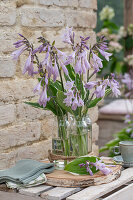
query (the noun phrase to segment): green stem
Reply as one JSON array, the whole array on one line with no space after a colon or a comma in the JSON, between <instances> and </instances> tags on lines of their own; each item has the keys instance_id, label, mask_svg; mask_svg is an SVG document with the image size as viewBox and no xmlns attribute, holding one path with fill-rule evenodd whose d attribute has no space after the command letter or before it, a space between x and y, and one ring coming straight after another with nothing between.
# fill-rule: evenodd
<instances>
[{"instance_id":1,"label":"green stem","mask_svg":"<svg viewBox=\"0 0 133 200\"><path fill-rule=\"evenodd\" d=\"M62 86L62 87L63 93L64 91L63 79L61 73L61 72L57 58L57 55L56 57L56 61L59 73Z\"/></svg>"}]
</instances>

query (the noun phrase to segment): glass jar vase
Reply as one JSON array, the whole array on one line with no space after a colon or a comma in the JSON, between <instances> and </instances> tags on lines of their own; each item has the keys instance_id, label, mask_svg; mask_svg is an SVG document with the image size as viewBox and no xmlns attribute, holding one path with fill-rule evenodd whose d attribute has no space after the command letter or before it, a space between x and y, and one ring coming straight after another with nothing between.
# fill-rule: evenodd
<instances>
[{"instance_id":1,"label":"glass jar vase","mask_svg":"<svg viewBox=\"0 0 133 200\"><path fill-rule=\"evenodd\" d=\"M71 157L77 157L86 155L92 151L92 125L89 116L82 117L76 116L71 116L70 115L69 120L67 116L62 116L64 117L57 117L57 120L55 121L57 124L57 126L54 126L54 132L52 140L52 152L55 156L55 161L54 161L57 167L55 168L61 168L63 169L68 160L63 160L64 157L70 158ZM55 127L57 127L57 130L59 131L56 131ZM58 160L56 160L57 157L58 156Z\"/></svg>"},{"instance_id":2,"label":"glass jar vase","mask_svg":"<svg viewBox=\"0 0 133 200\"><path fill-rule=\"evenodd\" d=\"M71 119L69 131L68 135L69 135L70 154L72 156L82 156L86 155L92 151L92 126L90 118L87 116L83 117L75 116L77 117L71 116Z\"/></svg>"}]
</instances>

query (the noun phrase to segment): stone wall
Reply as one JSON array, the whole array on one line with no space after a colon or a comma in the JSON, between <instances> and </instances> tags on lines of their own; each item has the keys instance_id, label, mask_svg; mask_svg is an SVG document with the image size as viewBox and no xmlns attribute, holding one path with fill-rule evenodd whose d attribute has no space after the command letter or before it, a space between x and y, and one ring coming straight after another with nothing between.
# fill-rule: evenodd
<instances>
[{"instance_id":1,"label":"stone wall","mask_svg":"<svg viewBox=\"0 0 133 200\"><path fill-rule=\"evenodd\" d=\"M8 167L18 160L22 158L44 159L47 155L47 150L51 148L51 137L54 118L50 112L36 109L25 104L24 101L30 100L35 97L33 93L33 88L36 84L38 80L22 75L22 70L26 56L22 56L17 63L12 60L10 55L14 48L12 44L19 38L17 33L21 33L33 41L39 36L42 35L51 41L56 40L56 46L61 49L65 45L61 42L60 35L66 25L74 27L77 35L91 36L91 42L95 43L95 34L93 30L96 26L96 14L97 4L96 0L23 0L1 0L0 3L0 169ZM98 117L98 110L96 108L90 111L90 116L93 123L93 142L98 140L98 127L95 122ZM93 146L93 151L97 152L98 148L94 143Z\"/></svg>"}]
</instances>

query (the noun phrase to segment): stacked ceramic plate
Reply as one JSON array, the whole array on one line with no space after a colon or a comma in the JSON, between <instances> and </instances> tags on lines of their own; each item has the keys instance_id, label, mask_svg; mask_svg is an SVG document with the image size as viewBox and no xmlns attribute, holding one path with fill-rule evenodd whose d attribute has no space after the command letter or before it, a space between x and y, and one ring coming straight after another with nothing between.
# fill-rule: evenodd
<instances>
[{"instance_id":1,"label":"stacked ceramic plate","mask_svg":"<svg viewBox=\"0 0 133 200\"><path fill-rule=\"evenodd\" d=\"M116 163L120 164L124 167L133 167L133 163L125 162L123 160L122 156L120 155L118 156L113 157L113 159Z\"/></svg>"}]
</instances>

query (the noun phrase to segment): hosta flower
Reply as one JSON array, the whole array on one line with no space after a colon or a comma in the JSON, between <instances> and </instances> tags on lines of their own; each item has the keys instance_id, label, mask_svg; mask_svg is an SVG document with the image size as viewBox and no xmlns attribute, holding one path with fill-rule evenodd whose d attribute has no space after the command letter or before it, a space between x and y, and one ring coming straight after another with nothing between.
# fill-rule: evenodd
<instances>
[{"instance_id":1,"label":"hosta flower","mask_svg":"<svg viewBox=\"0 0 133 200\"><path fill-rule=\"evenodd\" d=\"M67 59L64 64L67 65L75 62L75 56L76 52L74 51L75 52L71 52L73 53L69 55L66 59Z\"/></svg>"},{"instance_id":2,"label":"hosta flower","mask_svg":"<svg viewBox=\"0 0 133 200\"><path fill-rule=\"evenodd\" d=\"M100 15L100 19L103 20L111 20L115 15L114 10L111 6L110 8L107 4L107 6L105 6L102 10L99 15Z\"/></svg>"},{"instance_id":3,"label":"hosta flower","mask_svg":"<svg viewBox=\"0 0 133 200\"><path fill-rule=\"evenodd\" d=\"M86 171L89 172L90 175L93 176L93 173L91 169L90 168L90 164L87 160L86 162Z\"/></svg>"},{"instance_id":4,"label":"hosta flower","mask_svg":"<svg viewBox=\"0 0 133 200\"><path fill-rule=\"evenodd\" d=\"M33 88L34 93L39 92L41 89L41 80L34 88L34 90Z\"/></svg>"},{"instance_id":5,"label":"hosta flower","mask_svg":"<svg viewBox=\"0 0 133 200\"><path fill-rule=\"evenodd\" d=\"M107 175L111 173L112 173L112 171L109 167L108 169L104 163L102 163L102 160L98 160L97 158L95 163L91 163L91 164L96 167L96 170L100 170L103 174Z\"/></svg>"},{"instance_id":6,"label":"hosta flower","mask_svg":"<svg viewBox=\"0 0 133 200\"><path fill-rule=\"evenodd\" d=\"M68 97L64 99L63 103L67 104L66 105L67 107L68 105L68 107L72 105L72 98L70 97Z\"/></svg>"},{"instance_id":7,"label":"hosta flower","mask_svg":"<svg viewBox=\"0 0 133 200\"><path fill-rule=\"evenodd\" d=\"M54 66L52 70L53 78L54 83L59 75L58 67L57 66L56 59L54 65Z\"/></svg>"},{"instance_id":8,"label":"hosta flower","mask_svg":"<svg viewBox=\"0 0 133 200\"><path fill-rule=\"evenodd\" d=\"M76 110L79 105L78 98L77 97L77 93L76 96L73 101L72 104L72 110Z\"/></svg>"},{"instance_id":9,"label":"hosta flower","mask_svg":"<svg viewBox=\"0 0 133 200\"><path fill-rule=\"evenodd\" d=\"M62 69L64 73L68 76L68 71L65 65L60 61L60 64Z\"/></svg>"},{"instance_id":10,"label":"hosta flower","mask_svg":"<svg viewBox=\"0 0 133 200\"><path fill-rule=\"evenodd\" d=\"M82 61L87 71L88 70L91 68L91 67L89 62L87 58L87 51L83 51L82 54Z\"/></svg>"},{"instance_id":11,"label":"hosta flower","mask_svg":"<svg viewBox=\"0 0 133 200\"><path fill-rule=\"evenodd\" d=\"M27 71L29 75L32 76L37 73L39 72L34 72L33 61L33 59L31 54L30 52L28 59L27 59L23 70L23 74L25 74Z\"/></svg>"},{"instance_id":12,"label":"hosta flower","mask_svg":"<svg viewBox=\"0 0 133 200\"><path fill-rule=\"evenodd\" d=\"M74 65L75 72L76 74L80 74L81 75L82 74L81 61L81 57L77 57L75 67Z\"/></svg>"},{"instance_id":13,"label":"hosta flower","mask_svg":"<svg viewBox=\"0 0 133 200\"><path fill-rule=\"evenodd\" d=\"M117 97L121 94L121 93L119 89L119 84L113 77L109 82L108 86L112 89L113 94Z\"/></svg>"},{"instance_id":14,"label":"hosta flower","mask_svg":"<svg viewBox=\"0 0 133 200\"><path fill-rule=\"evenodd\" d=\"M98 81L92 81L90 82L89 82L85 84L85 88L89 90L95 87L96 85L97 87Z\"/></svg>"},{"instance_id":15,"label":"hosta flower","mask_svg":"<svg viewBox=\"0 0 133 200\"><path fill-rule=\"evenodd\" d=\"M37 52L41 53L41 52L46 50L47 46L44 46L43 44L41 45L37 48L33 50L32 54L36 54Z\"/></svg>"},{"instance_id":16,"label":"hosta flower","mask_svg":"<svg viewBox=\"0 0 133 200\"><path fill-rule=\"evenodd\" d=\"M74 83L74 81L67 81L65 85L65 89L68 90L69 90L73 87Z\"/></svg>"},{"instance_id":17,"label":"hosta flower","mask_svg":"<svg viewBox=\"0 0 133 200\"><path fill-rule=\"evenodd\" d=\"M12 44L16 47L14 48L18 48L22 46L23 44L24 46L24 41L26 40L22 39L24 40L20 40Z\"/></svg>"},{"instance_id":18,"label":"hosta flower","mask_svg":"<svg viewBox=\"0 0 133 200\"><path fill-rule=\"evenodd\" d=\"M72 104L72 103L74 96L74 91L72 90L70 89L72 88L68 89L69 90L65 93L63 94L67 96L64 100L63 102L64 104L65 102L66 106L71 106Z\"/></svg>"},{"instance_id":19,"label":"hosta flower","mask_svg":"<svg viewBox=\"0 0 133 200\"><path fill-rule=\"evenodd\" d=\"M97 98L101 98L105 96L105 90L106 86L102 85L101 85L97 87L94 93L95 93Z\"/></svg>"},{"instance_id":20,"label":"hosta flower","mask_svg":"<svg viewBox=\"0 0 133 200\"><path fill-rule=\"evenodd\" d=\"M80 168L85 167L87 172L89 172L90 175L93 176L93 173L91 169L90 170L90 166L91 166L89 161L86 161L86 164L83 163L79 164L79 166Z\"/></svg>"},{"instance_id":21,"label":"hosta flower","mask_svg":"<svg viewBox=\"0 0 133 200\"><path fill-rule=\"evenodd\" d=\"M48 60L50 55L50 46L47 47L47 52L46 52L44 60L40 63L42 63L42 65L47 65L48 64Z\"/></svg>"},{"instance_id":22,"label":"hosta flower","mask_svg":"<svg viewBox=\"0 0 133 200\"><path fill-rule=\"evenodd\" d=\"M40 95L39 101L38 102L40 106L43 105L43 107L46 107L47 102L50 100L50 97L47 97L47 91L46 86L42 91Z\"/></svg>"},{"instance_id":23,"label":"hosta flower","mask_svg":"<svg viewBox=\"0 0 133 200\"><path fill-rule=\"evenodd\" d=\"M97 56L97 55L92 52L92 56L93 62L92 67L93 65L94 70L98 69L103 67L102 60L102 59Z\"/></svg>"},{"instance_id":24,"label":"hosta flower","mask_svg":"<svg viewBox=\"0 0 133 200\"><path fill-rule=\"evenodd\" d=\"M18 60L18 57L25 51L27 47L25 45L24 47L17 50L12 53L11 55L13 58L13 60Z\"/></svg>"},{"instance_id":25,"label":"hosta flower","mask_svg":"<svg viewBox=\"0 0 133 200\"><path fill-rule=\"evenodd\" d=\"M102 50L97 47L102 56L104 56L107 61L109 61L109 57L113 54L111 53L109 53Z\"/></svg>"},{"instance_id":26,"label":"hosta flower","mask_svg":"<svg viewBox=\"0 0 133 200\"><path fill-rule=\"evenodd\" d=\"M62 37L62 41L65 43L67 43L73 45L74 43L74 33L72 32L72 28L66 27L65 31Z\"/></svg>"},{"instance_id":27,"label":"hosta flower","mask_svg":"<svg viewBox=\"0 0 133 200\"><path fill-rule=\"evenodd\" d=\"M87 52L85 51L81 52L83 53L78 53L77 57L76 58L76 63L74 67L76 74L81 74L79 75L84 74L88 71L86 70L88 70L92 67L90 67L90 62L89 64L87 57Z\"/></svg>"},{"instance_id":28,"label":"hosta flower","mask_svg":"<svg viewBox=\"0 0 133 200\"><path fill-rule=\"evenodd\" d=\"M84 106L84 102L80 97L79 95L78 98L78 107L80 107Z\"/></svg>"}]
</instances>

